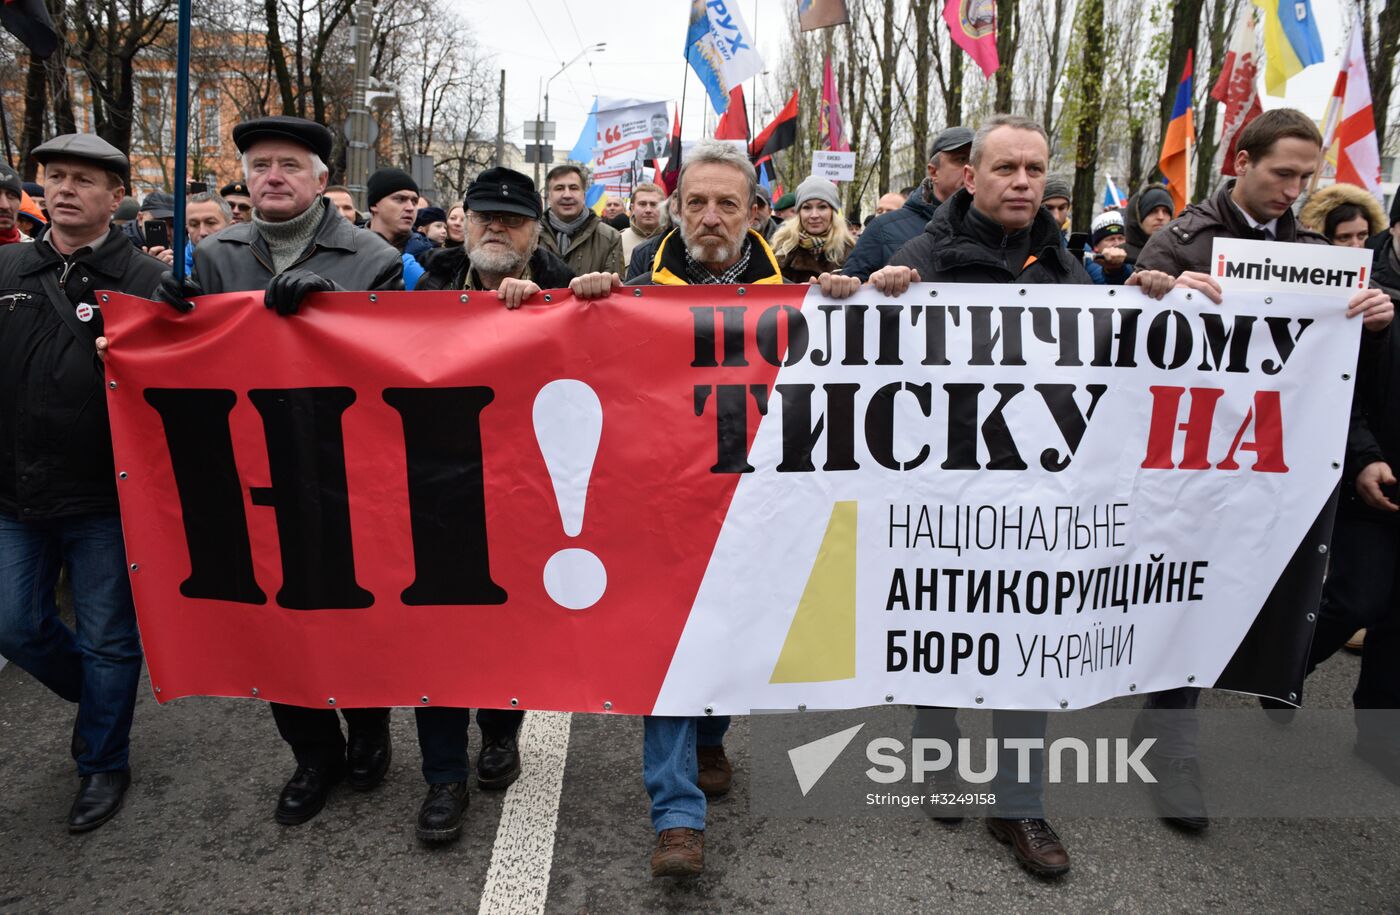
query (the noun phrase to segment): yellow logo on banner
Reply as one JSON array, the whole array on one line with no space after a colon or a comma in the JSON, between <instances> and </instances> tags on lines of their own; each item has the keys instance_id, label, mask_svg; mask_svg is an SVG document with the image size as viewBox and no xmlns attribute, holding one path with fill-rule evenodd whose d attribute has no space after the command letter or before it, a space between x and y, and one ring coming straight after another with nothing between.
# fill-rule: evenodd
<instances>
[{"instance_id":1,"label":"yellow logo on banner","mask_svg":"<svg viewBox=\"0 0 1400 915\"><path fill-rule=\"evenodd\" d=\"M857 501L835 502L827 528L769 683L819 682L855 678L856 586L856 539Z\"/></svg>"}]
</instances>

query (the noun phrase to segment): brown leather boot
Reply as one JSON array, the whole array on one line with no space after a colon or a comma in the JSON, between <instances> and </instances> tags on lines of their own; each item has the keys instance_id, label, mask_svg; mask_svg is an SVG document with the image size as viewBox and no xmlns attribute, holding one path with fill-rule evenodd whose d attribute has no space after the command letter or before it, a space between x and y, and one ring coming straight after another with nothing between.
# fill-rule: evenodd
<instances>
[{"instance_id":1,"label":"brown leather boot","mask_svg":"<svg viewBox=\"0 0 1400 915\"><path fill-rule=\"evenodd\" d=\"M651 870L653 877L691 877L699 875L704 869L704 831L682 827L677 827L664 830L658 834L656 847L651 856Z\"/></svg>"},{"instance_id":2,"label":"brown leather boot","mask_svg":"<svg viewBox=\"0 0 1400 915\"><path fill-rule=\"evenodd\" d=\"M1043 876L1060 876L1070 871L1070 859L1058 836L1045 819L1026 818L1014 819L987 818L986 823L990 832L1004 844L1009 844L1018 862L1033 873Z\"/></svg>"},{"instance_id":3,"label":"brown leather boot","mask_svg":"<svg viewBox=\"0 0 1400 915\"><path fill-rule=\"evenodd\" d=\"M698 785L707 797L719 797L728 793L732 784L732 767L721 744L716 746L701 746L697 748L698 774Z\"/></svg>"}]
</instances>

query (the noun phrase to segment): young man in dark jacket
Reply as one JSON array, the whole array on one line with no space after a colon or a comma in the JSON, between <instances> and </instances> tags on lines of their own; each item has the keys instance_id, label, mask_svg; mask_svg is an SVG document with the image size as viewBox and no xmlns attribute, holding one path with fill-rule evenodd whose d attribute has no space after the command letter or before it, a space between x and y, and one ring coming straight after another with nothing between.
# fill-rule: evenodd
<instances>
[{"instance_id":1,"label":"young man in dark jacket","mask_svg":"<svg viewBox=\"0 0 1400 915\"><path fill-rule=\"evenodd\" d=\"M96 829L117 813L129 782L129 737L142 659L122 537L103 372L93 349L103 326L99 289L148 296L166 267L137 249L109 222L123 197L129 166L125 155L93 134L68 134L38 146L32 156L45 166L45 196L53 222L36 243L0 246L0 320L0 570L0 653L79 709L71 744L81 783L67 822L71 833ZM54 599L60 564L68 564L77 628L72 630L60 620Z\"/></svg>"},{"instance_id":2,"label":"young man in dark jacket","mask_svg":"<svg viewBox=\"0 0 1400 915\"><path fill-rule=\"evenodd\" d=\"M973 140L963 188L940 206L921 234L903 246L888 265L871 275L870 284L890 295L901 295L913 282L1091 284L1081 260L1066 249L1056 219L1041 206L1049 158L1048 139L1042 127L1028 118L997 114L982 124ZM995 817L987 819L989 831L1011 846L1016 859L1027 869L1045 876L1059 876L1070 870L1070 857L1043 814L1041 772L1043 752L1031 751L1029 783L1016 782L1016 751L1002 748L991 789L996 795ZM993 729L997 738L1044 739L1048 715L1042 711L998 711L993 713ZM913 727L915 738L941 738L956 747L959 730L953 708L920 708ZM1128 285L1138 285L1158 299L1173 287L1170 277L1149 271L1129 277ZM840 299L852 295L859 285L856 278L825 274L817 281L826 294Z\"/></svg>"}]
</instances>

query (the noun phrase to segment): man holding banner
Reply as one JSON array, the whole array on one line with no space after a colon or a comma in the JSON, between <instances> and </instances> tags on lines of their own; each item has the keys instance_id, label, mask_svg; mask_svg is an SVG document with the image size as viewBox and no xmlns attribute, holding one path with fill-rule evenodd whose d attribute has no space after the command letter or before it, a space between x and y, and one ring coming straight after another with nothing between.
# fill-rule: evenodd
<instances>
[{"instance_id":1,"label":"man holding banner","mask_svg":"<svg viewBox=\"0 0 1400 915\"><path fill-rule=\"evenodd\" d=\"M189 296L266 288L265 305L283 315L296 314L304 297L317 291L399 289L403 265L398 251L373 231L354 227L323 197L333 136L324 126L304 119L278 116L244 122L233 129L233 138L242 156L254 208L252 220L208 238L195 251L195 274L181 285L166 273L158 297L181 311L190 310ZM271 708L280 733L292 749L298 766L279 797L274 819L285 826L307 822L322 810L333 786L346 777L355 790L371 790L384 780L392 756L388 708L341 709L349 727L348 741L334 709L300 707L273 702ZM430 788L417 816L416 835L425 842L449 842L459 837L468 805L467 709L428 707L415 709L424 776Z\"/></svg>"},{"instance_id":2,"label":"man holding banner","mask_svg":"<svg viewBox=\"0 0 1400 915\"><path fill-rule=\"evenodd\" d=\"M679 225L662 239L652 271L629 281L634 285L782 284L777 260L761 235L749 227L755 212L757 176L745 154L722 141L702 141L694 147L681 168L678 190ZM707 796L721 796L730 790L732 770L721 742L730 722L728 716L690 717L647 716L644 721L643 776L651 802L652 821L658 837L651 859L652 876L689 877L702 873L704 862L704 836Z\"/></svg>"}]
</instances>

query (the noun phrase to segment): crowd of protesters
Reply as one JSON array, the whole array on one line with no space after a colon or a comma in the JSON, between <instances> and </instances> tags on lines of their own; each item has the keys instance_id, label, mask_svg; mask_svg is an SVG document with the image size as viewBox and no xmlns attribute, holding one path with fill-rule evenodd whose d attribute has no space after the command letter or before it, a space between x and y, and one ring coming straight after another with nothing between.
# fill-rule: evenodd
<instances>
[{"instance_id":1,"label":"crowd of protesters","mask_svg":"<svg viewBox=\"0 0 1400 915\"><path fill-rule=\"evenodd\" d=\"M1351 297L1347 313L1365 326L1332 558L1309 670L1365 629L1357 710L1400 708L1400 510L1395 489L1400 456L1400 339L1390 329L1394 298L1400 295L1400 204L1386 214L1367 192L1337 184L1303 196L1322 152L1317 126L1300 112L1277 108L1254 119L1239 135L1235 178L1178 214L1162 185L1139 187L1123 206L1097 214L1086 238L1067 232L1072 186L1049 172L1050 143L1040 123L1010 114L941 130L930 146L924 179L911 189L881 189L875 215L863 225L846 218L836 185L814 175L773 201L745 155L726 143L702 141L686 154L674 194L649 183L589 208L587 170L571 164L550 169L541 190L524 174L496 166L477 175L462 199L434 204L401 169L383 168L369 177L364 213L344 186L327 186L333 135L322 125L289 116L246 121L231 132L245 171L240 181L187 197L185 251L172 251L174 198L158 190L133 203L128 157L94 135L60 135L32 151L44 183L24 183L12 169L0 168L0 304L0 488L0 653L79 708L71 746L81 782L67 822L73 833L98 828L118 812L129 782L128 746L142 658L124 557L100 364L106 345L92 291L105 288L156 298L185 313L202 294L263 290L266 307L292 317L311 293L339 290L480 290L511 310L563 286L582 299L603 299L621 285L805 284L836 300L866 286L896 297L918 282L1121 285L1157 299L1182 286L1217 304L1223 292L1206 267L1216 237L1374 247L1373 285ZM656 835L649 866L656 876L688 876L703 870L706 803L729 792L735 772L723 746L728 719L645 717L641 767ZM309 709L273 703L270 713L296 764L273 809L276 822L294 826L320 814L339 781L369 791L385 778L391 756L388 709ZM1208 827L1191 715L1200 690L1182 687L1148 697L1134 733L1152 736L1161 779L1151 790L1162 819L1189 831ZM462 832L469 799L468 709L418 708L415 713L426 791L414 825L424 842L450 842ZM1030 782L1015 783L1015 751L1004 749L988 828L1033 872L1054 877L1070 869L1069 854L1041 808L1040 753L1033 751ZM479 788L506 789L523 771L518 736L524 711L481 709L476 716L483 740L474 768ZM1400 736L1363 714L1358 717L1357 754L1400 785ZM998 737L1044 737L1047 712L999 711L992 724ZM956 738L957 709L929 707L916 713L915 736ZM67 567L78 625L61 622L54 597L61 564ZM1269 712L1285 722L1290 708L1269 704Z\"/></svg>"}]
</instances>

